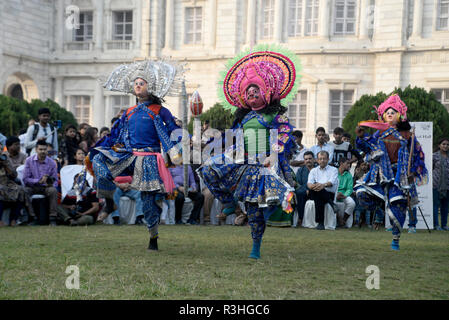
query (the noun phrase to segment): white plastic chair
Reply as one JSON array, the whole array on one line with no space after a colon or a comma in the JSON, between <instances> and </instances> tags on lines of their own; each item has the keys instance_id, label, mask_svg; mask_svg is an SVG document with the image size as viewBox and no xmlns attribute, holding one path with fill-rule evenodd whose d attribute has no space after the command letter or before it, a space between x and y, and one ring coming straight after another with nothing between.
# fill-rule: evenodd
<instances>
[{"instance_id":1,"label":"white plastic chair","mask_svg":"<svg viewBox=\"0 0 449 320\"><path fill-rule=\"evenodd\" d=\"M69 190L72 188L75 175L76 175L82 171L83 167L82 165L68 165L63 167L60 171L61 185L61 197L63 200ZM93 178L92 176L88 171L86 177L90 187L94 188L93 187Z\"/></svg>"},{"instance_id":2,"label":"white plastic chair","mask_svg":"<svg viewBox=\"0 0 449 320\"><path fill-rule=\"evenodd\" d=\"M313 200L308 200L305 205L303 223L302 221L302 226L308 228L316 228L318 225L315 220L315 204ZM324 219L324 225L326 230L335 230L336 226L336 215L333 210L331 206L327 203L325 206Z\"/></svg>"}]
</instances>

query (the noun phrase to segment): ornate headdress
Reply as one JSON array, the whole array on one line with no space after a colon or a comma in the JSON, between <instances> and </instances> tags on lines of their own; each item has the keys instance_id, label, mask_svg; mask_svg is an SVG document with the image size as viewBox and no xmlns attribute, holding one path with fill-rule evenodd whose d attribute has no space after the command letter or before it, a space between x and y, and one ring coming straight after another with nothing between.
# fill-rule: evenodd
<instances>
[{"instance_id":1,"label":"ornate headdress","mask_svg":"<svg viewBox=\"0 0 449 320\"><path fill-rule=\"evenodd\" d=\"M381 119L382 119L383 114L390 108L391 108L398 112L404 120L407 119L406 113L407 111L407 107L397 94L393 94L381 104L379 106L376 110L380 120Z\"/></svg>"},{"instance_id":2,"label":"ornate headdress","mask_svg":"<svg viewBox=\"0 0 449 320\"><path fill-rule=\"evenodd\" d=\"M383 116L386 111L391 108L398 112L399 116L398 121L405 121L407 118L407 107L397 94L393 94L389 97L382 103L377 108L373 106L375 109L378 116L378 120L368 120L359 122L358 126L364 126L374 128L380 130L385 130L389 128L389 124L388 124L383 120Z\"/></svg>"},{"instance_id":3,"label":"ornate headdress","mask_svg":"<svg viewBox=\"0 0 449 320\"><path fill-rule=\"evenodd\" d=\"M287 99L286 104L295 97L300 78L297 73L300 69L300 63L295 54L279 46L258 45L252 53L245 52L240 54L226 64L228 71L223 72L218 91L219 97L225 108L229 108L235 111L235 107L242 108L249 108L246 102L246 91L250 85L257 85L266 104L270 104L273 100L282 99Z\"/></svg>"},{"instance_id":4,"label":"ornate headdress","mask_svg":"<svg viewBox=\"0 0 449 320\"><path fill-rule=\"evenodd\" d=\"M137 62L130 64L123 64L114 69L106 81L103 86L107 89L112 91L116 91L134 94L134 79L141 78L148 83L148 93L149 93L159 98L162 98L167 95L172 96L177 96L181 94L181 85L183 80L184 66L171 61L152 61L146 60L144 61Z\"/></svg>"}]
</instances>

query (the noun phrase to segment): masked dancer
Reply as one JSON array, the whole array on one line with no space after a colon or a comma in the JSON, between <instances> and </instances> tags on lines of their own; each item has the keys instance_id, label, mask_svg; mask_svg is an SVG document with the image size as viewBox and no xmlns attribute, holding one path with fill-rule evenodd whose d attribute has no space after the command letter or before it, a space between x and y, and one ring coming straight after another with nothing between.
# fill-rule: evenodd
<instances>
[{"instance_id":1,"label":"masked dancer","mask_svg":"<svg viewBox=\"0 0 449 320\"><path fill-rule=\"evenodd\" d=\"M365 152L367 161L371 163L370 170L356 184L355 188L358 200L361 205L372 212L382 207L391 220L393 237L391 245L392 250L400 250L399 241L402 227L405 220L407 211L418 204L417 190L415 184L422 185L428 183L428 175L424 160L424 154L420 145L414 134L407 119L407 107L397 94L393 94L375 109L380 120L359 122L359 126L365 126L378 129L373 135L365 134L360 127L356 128L357 137L356 142L357 148Z\"/></svg>"},{"instance_id":2,"label":"masked dancer","mask_svg":"<svg viewBox=\"0 0 449 320\"><path fill-rule=\"evenodd\" d=\"M295 64L299 68L299 62L295 55L280 48L275 48L276 52L267 47L258 47L251 53L242 53L228 63L230 70L222 74L224 80L220 82L219 95L224 105L235 110L235 120L231 131L227 130L226 145L230 140L230 132L234 143L223 154L210 158L198 171L213 195L221 201L224 206L223 213L228 215L234 212L236 201L244 202L253 242L250 258L259 259L262 239L268 218L280 205L287 213L292 211L290 203L293 197L295 183L289 168L287 157L294 145L294 139L291 134L293 129L284 113L287 109L280 104L281 100L286 103L295 97L300 78L296 74ZM275 132L274 139L270 138L271 129Z\"/></svg>"},{"instance_id":3,"label":"masked dancer","mask_svg":"<svg viewBox=\"0 0 449 320\"><path fill-rule=\"evenodd\" d=\"M119 176L132 176L131 188L141 192L144 218L150 233L149 250L158 250L158 228L159 220L162 209L162 201L166 194L174 191L174 185L173 180L166 166L162 154L162 150L169 155L174 163L180 163L181 157L180 150L170 139L171 132L177 128L172 115L168 109L162 106L164 95L180 95L183 71L183 67L170 62L144 61L117 67L111 74L103 86L108 90L134 94L138 99L137 105L128 108L114 126L113 132L100 141L90 153L89 157L97 183L97 197L106 199L106 211L110 214L113 210L113 196L116 186L113 181Z\"/></svg>"}]
</instances>

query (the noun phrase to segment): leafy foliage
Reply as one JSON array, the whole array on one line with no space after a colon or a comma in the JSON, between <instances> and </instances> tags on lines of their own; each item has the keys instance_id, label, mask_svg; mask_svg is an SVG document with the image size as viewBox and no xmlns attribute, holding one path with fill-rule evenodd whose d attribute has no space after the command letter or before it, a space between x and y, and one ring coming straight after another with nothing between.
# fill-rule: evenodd
<instances>
[{"instance_id":1,"label":"leafy foliage","mask_svg":"<svg viewBox=\"0 0 449 320\"><path fill-rule=\"evenodd\" d=\"M45 101L35 99L29 102L2 95L0 95L0 132L7 136L18 135L20 130L28 128L28 122L31 118L37 120L38 116L38 110L45 107L49 108L51 113L51 121L61 120L63 127L69 124L73 124L77 126L77 122L72 113L62 108L55 102L49 99Z\"/></svg>"},{"instance_id":2,"label":"leafy foliage","mask_svg":"<svg viewBox=\"0 0 449 320\"><path fill-rule=\"evenodd\" d=\"M378 116L373 106L379 106L388 96L395 93L403 100L407 107L407 118L412 122L429 121L433 121L433 136L434 146L442 137L449 137L449 114L445 107L436 99L434 93L425 91L425 89L416 87L412 88L409 86L403 90L398 87L389 95L382 92L377 93L375 96L371 95L363 95L359 100L355 102L343 121L343 127L345 131L350 133L354 138L354 132L357 125L360 121L369 120L377 120ZM374 128L367 131L374 131Z\"/></svg>"}]
</instances>

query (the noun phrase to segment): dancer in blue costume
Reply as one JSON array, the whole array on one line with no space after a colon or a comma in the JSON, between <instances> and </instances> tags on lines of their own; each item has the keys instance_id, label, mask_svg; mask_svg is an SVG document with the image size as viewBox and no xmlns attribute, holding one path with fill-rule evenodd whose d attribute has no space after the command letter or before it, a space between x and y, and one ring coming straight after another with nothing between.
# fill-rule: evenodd
<instances>
[{"instance_id":1,"label":"dancer in blue costume","mask_svg":"<svg viewBox=\"0 0 449 320\"><path fill-rule=\"evenodd\" d=\"M295 67L295 55L287 52L279 53L264 49L245 55L243 54L231 61L232 66L223 79L224 105L230 105L238 108L235 114L236 119L232 128L237 142L223 154L210 159L197 170L212 194L224 204L223 214L233 213L237 201L244 202L253 241L253 246L249 258L259 259L261 242L268 218L280 205L288 212L292 212L291 203L294 193L294 180L289 169L287 156L294 144L294 140L291 134L293 129L284 113L287 109L280 104L280 100L287 97L291 91L290 99L294 98L298 84ZM245 154L242 159L233 159L239 153ZM274 139L270 139L270 129L275 131Z\"/></svg>"},{"instance_id":2,"label":"dancer in blue costume","mask_svg":"<svg viewBox=\"0 0 449 320\"><path fill-rule=\"evenodd\" d=\"M125 111L119 121L115 123L110 135L100 141L90 153L89 157L93 166L93 172L97 181L97 192L99 198L106 198L107 212L111 213L113 209L113 196L116 186L112 181L118 176L132 176L131 188L141 191L144 215L150 234L149 250L157 250L158 227L164 195L173 191L174 184L161 154L162 150L168 154L174 163L179 163L181 159L180 151L169 138L173 130L178 129L169 110L162 106L162 98L166 95L179 95L183 72L182 67L166 62L144 61L117 67L111 74L104 85L107 89L136 95L139 103Z\"/></svg>"},{"instance_id":3,"label":"dancer in blue costume","mask_svg":"<svg viewBox=\"0 0 449 320\"><path fill-rule=\"evenodd\" d=\"M418 141L410 131L411 127L406 118L407 107L398 95L392 95L377 108L377 113L380 121L363 121L358 125L380 129L372 135L364 134L360 128L356 129L357 136L356 143L357 148L367 153L367 159L371 164L369 172L357 182L355 188L358 200L361 205L372 212L384 207L392 225L393 240L390 247L394 250L399 250L400 233L406 217L407 208L415 206L419 203L415 184L420 185L428 182L428 176L424 161L424 154Z\"/></svg>"}]
</instances>

